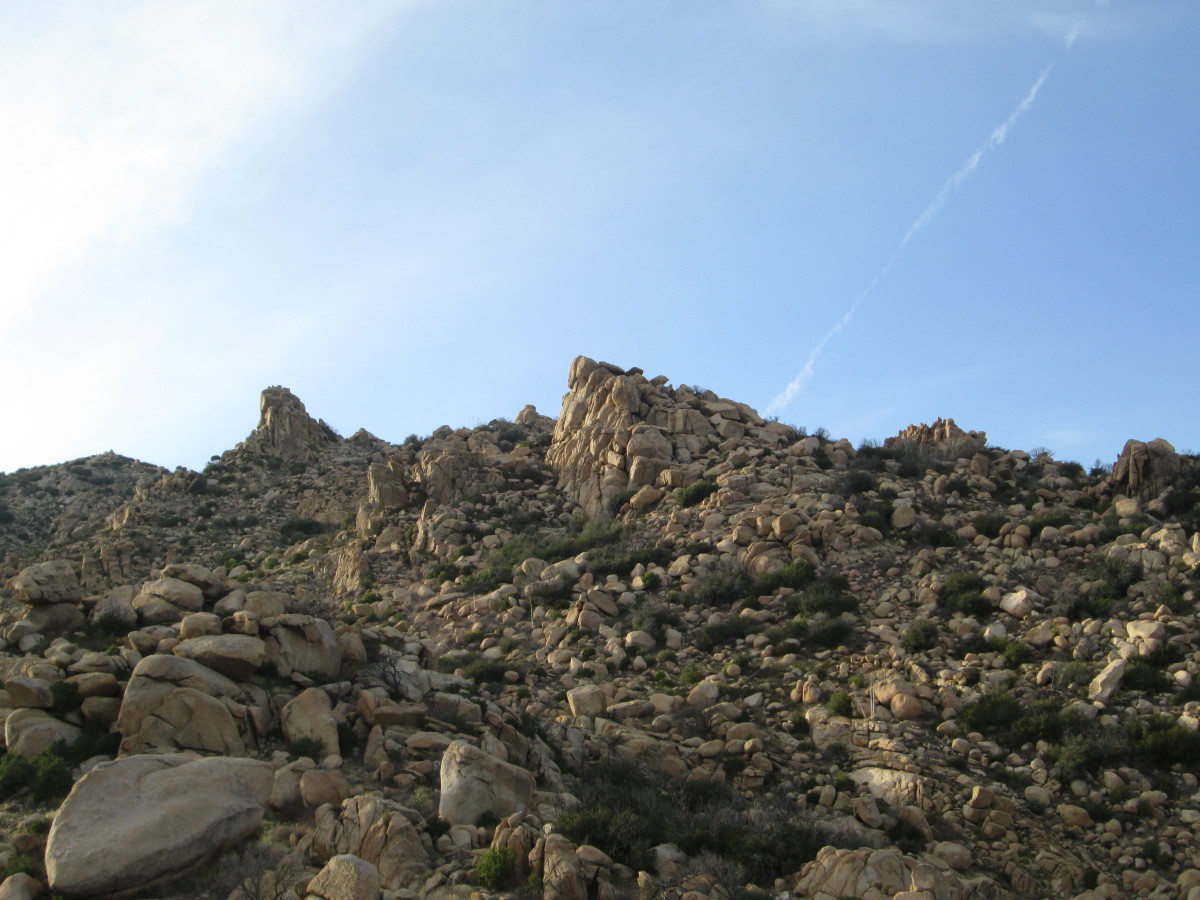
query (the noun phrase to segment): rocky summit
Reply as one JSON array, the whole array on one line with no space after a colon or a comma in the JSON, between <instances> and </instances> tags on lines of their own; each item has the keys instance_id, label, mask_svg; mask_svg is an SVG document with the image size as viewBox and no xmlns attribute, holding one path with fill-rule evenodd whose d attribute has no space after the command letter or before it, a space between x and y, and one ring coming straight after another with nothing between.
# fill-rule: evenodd
<instances>
[{"instance_id":1,"label":"rocky summit","mask_svg":"<svg viewBox=\"0 0 1200 900\"><path fill-rule=\"evenodd\" d=\"M527 406L514 417L389 443L363 430L342 438L282 386L263 391L258 427L200 471L159 469L112 453L0 475L0 721L0 898L141 896L243 900L400 900L510 896L533 900L670 900L1066 898L1200 898L1200 633L1196 597L1200 550L1200 460L1162 439L1129 441L1108 467L990 446L986 434L940 418L860 446L765 419L744 403L581 356L572 363L557 420Z\"/></svg>"}]
</instances>

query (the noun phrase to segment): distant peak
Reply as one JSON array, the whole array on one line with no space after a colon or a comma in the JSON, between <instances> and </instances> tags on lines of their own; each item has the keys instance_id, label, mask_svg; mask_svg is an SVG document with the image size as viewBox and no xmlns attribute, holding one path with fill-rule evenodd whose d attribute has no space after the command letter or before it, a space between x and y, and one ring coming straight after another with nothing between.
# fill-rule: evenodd
<instances>
[{"instance_id":1,"label":"distant peak","mask_svg":"<svg viewBox=\"0 0 1200 900\"><path fill-rule=\"evenodd\" d=\"M285 386L271 386L262 391L260 399L260 419L257 427L245 443L248 448L264 454L303 458L309 457L322 446L338 440L336 433L322 421L313 419L307 412L302 401Z\"/></svg>"}]
</instances>

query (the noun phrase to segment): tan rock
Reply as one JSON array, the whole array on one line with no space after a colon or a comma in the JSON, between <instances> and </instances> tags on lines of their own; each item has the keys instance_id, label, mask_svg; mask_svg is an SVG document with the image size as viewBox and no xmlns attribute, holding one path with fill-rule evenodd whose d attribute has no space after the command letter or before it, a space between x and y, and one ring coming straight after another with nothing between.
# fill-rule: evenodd
<instances>
[{"instance_id":1,"label":"tan rock","mask_svg":"<svg viewBox=\"0 0 1200 900\"><path fill-rule=\"evenodd\" d=\"M308 688L284 706L280 714L281 726L285 740L290 743L303 739L315 740L323 746L325 755L340 753L337 725L328 694L317 688Z\"/></svg>"},{"instance_id":2,"label":"tan rock","mask_svg":"<svg viewBox=\"0 0 1200 900\"><path fill-rule=\"evenodd\" d=\"M69 745L75 742L82 733L80 728L58 719L41 709L26 708L13 711L4 721L4 736L8 754L32 760L57 741L62 741Z\"/></svg>"},{"instance_id":3,"label":"tan rock","mask_svg":"<svg viewBox=\"0 0 1200 900\"><path fill-rule=\"evenodd\" d=\"M98 766L77 782L56 816L47 841L46 868L50 890L72 895L95 895L145 887L182 870L253 833L259 826L273 779L269 763L250 759L198 758L176 754L126 758Z\"/></svg>"},{"instance_id":4,"label":"tan rock","mask_svg":"<svg viewBox=\"0 0 1200 900\"><path fill-rule=\"evenodd\" d=\"M418 832L397 803L378 797L361 795L345 799L339 806L331 805L318 808L311 839L312 852L320 860L339 854L350 853L368 861L378 868L381 886L389 890L418 887L430 862L423 846Z\"/></svg>"},{"instance_id":5,"label":"tan rock","mask_svg":"<svg viewBox=\"0 0 1200 900\"><path fill-rule=\"evenodd\" d=\"M499 818L531 806L536 785L533 776L526 770L502 761L463 741L455 740L447 747L441 760L439 817L453 824L475 824L486 811Z\"/></svg>"},{"instance_id":6,"label":"tan rock","mask_svg":"<svg viewBox=\"0 0 1200 900\"><path fill-rule=\"evenodd\" d=\"M172 649L174 655L193 660L234 680L245 681L258 670L265 658L266 646L259 638L238 634L211 634L183 640Z\"/></svg>"},{"instance_id":7,"label":"tan rock","mask_svg":"<svg viewBox=\"0 0 1200 900\"><path fill-rule=\"evenodd\" d=\"M330 859L319 873L307 886L308 897L323 900L379 900L380 880L378 869L372 864L352 855L339 855Z\"/></svg>"}]
</instances>

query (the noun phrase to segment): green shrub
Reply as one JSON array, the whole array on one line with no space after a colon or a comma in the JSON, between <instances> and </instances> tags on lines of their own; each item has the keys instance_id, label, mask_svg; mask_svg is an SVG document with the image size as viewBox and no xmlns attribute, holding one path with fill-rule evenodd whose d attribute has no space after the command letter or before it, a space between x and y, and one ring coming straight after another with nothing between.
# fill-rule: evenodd
<instances>
[{"instance_id":1,"label":"green shrub","mask_svg":"<svg viewBox=\"0 0 1200 900\"><path fill-rule=\"evenodd\" d=\"M574 580L565 574L559 574L549 581L539 581L528 586L525 593L533 607L541 605L551 609L560 609L569 606L573 594Z\"/></svg>"},{"instance_id":2,"label":"green shrub","mask_svg":"<svg viewBox=\"0 0 1200 900\"><path fill-rule=\"evenodd\" d=\"M831 714L838 716L851 717L853 713L853 704L850 695L846 692L835 692L826 703L826 707Z\"/></svg>"},{"instance_id":3,"label":"green shrub","mask_svg":"<svg viewBox=\"0 0 1200 900\"><path fill-rule=\"evenodd\" d=\"M965 705L958 715L958 722L967 731L979 731L985 734L994 734L998 731L1010 727L1022 714L1022 704L1008 692L990 692L982 696L979 700Z\"/></svg>"},{"instance_id":4,"label":"green shrub","mask_svg":"<svg viewBox=\"0 0 1200 900\"><path fill-rule=\"evenodd\" d=\"M0 883L16 874L25 874L37 879L44 879L44 875L41 862L33 855L26 853L15 853L7 859L0 869Z\"/></svg>"},{"instance_id":5,"label":"green shrub","mask_svg":"<svg viewBox=\"0 0 1200 900\"><path fill-rule=\"evenodd\" d=\"M1121 682L1122 689L1155 693L1168 693L1172 691L1173 682L1166 673L1148 659L1143 657L1134 657L1128 661Z\"/></svg>"},{"instance_id":6,"label":"green shrub","mask_svg":"<svg viewBox=\"0 0 1200 900\"><path fill-rule=\"evenodd\" d=\"M77 683L62 680L51 683L50 688L53 699L52 711L58 713L67 713L78 709L82 701Z\"/></svg>"},{"instance_id":7,"label":"green shrub","mask_svg":"<svg viewBox=\"0 0 1200 900\"><path fill-rule=\"evenodd\" d=\"M730 566L711 573L696 584L690 594L693 601L703 605L728 606L748 595L752 582L744 567L738 566Z\"/></svg>"},{"instance_id":8,"label":"green shrub","mask_svg":"<svg viewBox=\"0 0 1200 900\"><path fill-rule=\"evenodd\" d=\"M1034 654L1032 647L1016 640L1008 640L1004 645L1003 654L1009 667L1016 668L1033 660Z\"/></svg>"},{"instance_id":9,"label":"green shrub","mask_svg":"<svg viewBox=\"0 0 1200 900\"><path fill-rule=\"evenodd\" d=\"M827 574L814 579L800 594L793 595L787 599L787 607L790 614L808 616L820 614L835 615L846 612L856 612L858 608L858 600L848 592L849 583L845 576L838 574Z\"/></svg>"},{"instance_id":10,"label":"green shrub","mask_svg":"<svg viewBox=\"0 0 1200 900\"><path fill-rule=\"evenodd\" d=\"M643 574L642 581L644 590L648 592L654 592L660 589L662 585L662 577L656 572L651 571Z\"/></svg>"},{"instance_id":11,"label":"green shrub","mask_svg":"<svg viewBox=\"0 0 1200 900\"><path fill-rule=\"evenodd\" d=\"M718 490L718 486L714 478L705 477L687 487L679 488L675 493L676 502L679 507L690 507L696 505Z\"/></svg>"},{"instance_id":12,"label":"green shrub","mask_svg":"<svg viewBox=\"0 0 1200 900\"><path fill-rule=\"evenodd\" d=\"M288 750L291 755L298 758L306 757L319 763L327 754L325 746L321 740L311 737L298 737L289 742Z\"/></svg>"},{"instance_id":13,"label":"green shrub","mask_svg":"<svg viewBox=\"0 0 1200 900\"><path fill-rule=\"evenodd\" d=\"M499 891L512 887L515 883L516 864L515 851L511 848L491 848L484 852L476 861L473 874L475 882L492 891Z\"/></svg>"},{"instance_id":14,"label":"green shrub","mask_svg":"<svg viewBox=\"0 0 1200 900\"><path fill-rule=\"evenodd\" d=\"M703 626L695 631L692 636L692 643L696 648L708 652L719 646L733 642L750 634L758 632L762 626L753 618L746 616L732 616L715 623Z\"/></svg>"},{"instance_id":15,"label":"green shrub","mask_svg":"<svg viewBox=\"0 0 1200 900\"><path fill-rule=\"evenodd\" d=\"M34 771L30 786L30 793L33 800L38 803L47 803L60 800L70 792L73 782L70 766L58 755L48 750L39 755L34 761Z\"/></svg>"},{"instance_id":16,"label":"green shrub","mask_svg":"<svg viewBox=\"0 0 1200 900\"><path fill-rule=\"evenodd\" d=\"M780 569L761 575L753 581L749 590L752 596L762 596L773 595L780 589L785 587L796 589L803 588L812 583L815 577L815 572L812 566L806 562L800 561L786 564Z\"/></svg>"},{"instance_id":17,"label":"green shrub","mask_svg":"<svg viewBox=\"0 0 1200 900\"><path fill-rule=\"evenodd\" d=\"M1008 515L1001 513L990 513L978 517L972 523L978 533L983 535L991 539L998 537L1001 530L1008 521Z\"/></svg>"},{"instance_id":18,"label":"green shrub","mask_svg":"<svg viewBox=\"0 0 1200 900\"><path fill-rule=\"evenodd\" d=\"M1152 719L1134 723L1127 729L1133 754L1141 760L1164 769L1179 764L1193 771L1200 765L1200 732L1196 732L1165 719Z\"/></svg>"},{"instance_id":19,"label":"green shrub","mask_svg":"<svg viewBox=\"0 0 1200 900\"><path fill-rule=\"evenodd\" d=\"M981 594L987 585L982 576L975 572L962 571L949 574L944 581L939 600L939 606L951 614L956 613L979 617L992 613L992 604Z\"/></svg>"},{"instance_id":20,"label":"green shrub","mask_svg":"<svg viewBox=\"0 0 1200 900\"><path fill-rule=\"evenodd\" d=\"M511 666L503 662L495 660L480 659L472 662L464 667L465 676L479 684L487 684L502 683L506 672L510 670Z\"/></svg>"},{"instance_id":21,"label":"green shrub","mask_svg":"<svg viewBox=\"0 0 1200 900\"><path fill-rule=\"evenodd\" d=\"M280 538L285 546L335 530L335 526L320 522L310 518L293 518L286 521L280 528Z\"/></svg>"},{"instance_id":22,"label":"green shrub","mask_svg":"<svg viewBox=\"0 0 1200 900\"><path fill-rule=\"evenodd\" d=\"M903 647L910 653L924 652L932 648L938 643L939 629L936 623L925 619L912 621L906 630L902 640Z\"/></svg>"},{"instance_id":23,"label":"green shrub","mask_svg":"<svg viewBox=\"0 0 1200 900\"><path fill-rule=\"evenodd\" d=\"M804 622L804 629L803 640L810 645L827 649L833 648L846 643L850 640L854 630L853 625L844 619L832 617L821 613Z\"/></svg>"},{"instance_id":24,"label":"green shrub","mask_svg":"<svg viewBox=\"0 0 1200 900\"><path fill-rule=\"evenodd\" d=\"M1029 527L1033 536L1038 537L1046 527L1060 528L1071 523L1071 515L1063 510L1056 510L1039 515L1029 522Z\"/></svg>"}]
</instances>

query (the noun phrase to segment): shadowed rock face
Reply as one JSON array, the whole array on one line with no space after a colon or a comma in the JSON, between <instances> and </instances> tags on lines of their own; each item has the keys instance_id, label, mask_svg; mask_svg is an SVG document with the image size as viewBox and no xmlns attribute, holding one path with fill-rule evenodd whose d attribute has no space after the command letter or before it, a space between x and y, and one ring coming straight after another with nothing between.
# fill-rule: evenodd
<instances>
[{"instance_id":1,"label":"shadowed rock face","mask_svg":"<svg viewBox=\"0 0 1200 900\"><path fill-rule=\"evenodd\" d=\"M262 392L260 400L260 419L257 427L245 443L246 448L265 454L305 460L314 457L321 447L340 440L328 427L308 415L302 402L288 388L273 385Z\"/></svg>"}]
</instances>

